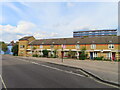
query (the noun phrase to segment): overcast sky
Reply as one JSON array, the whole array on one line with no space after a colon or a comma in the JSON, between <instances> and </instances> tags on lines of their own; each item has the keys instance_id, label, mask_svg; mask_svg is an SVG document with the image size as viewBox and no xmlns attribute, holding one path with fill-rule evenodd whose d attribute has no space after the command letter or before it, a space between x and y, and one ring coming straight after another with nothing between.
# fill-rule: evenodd
<instances>
[{"instance_id":1,"label":"overcast sky","mask_svg":"<svg viewBox=\"0 0 120 90\"><path fill-rule=\"evenodd\" d=\"M0 14L0 31L2 34L2 41L9 42L12 40L17 40L22 37L25 36L32 35L38 39L43 38L55 38L68 37L72 37L73 35L73 31L83 30L106 29L117 29L118 27L118 3L116 2L25 2L3 2L5 3L0 3L0 10L2 10L2 14Z\"/></svg>"}]
</instances>

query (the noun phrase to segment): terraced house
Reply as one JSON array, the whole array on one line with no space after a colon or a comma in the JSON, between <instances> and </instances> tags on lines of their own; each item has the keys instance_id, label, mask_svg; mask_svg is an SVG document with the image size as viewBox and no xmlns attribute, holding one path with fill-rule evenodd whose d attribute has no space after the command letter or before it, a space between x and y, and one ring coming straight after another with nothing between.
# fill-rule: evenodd
<instances>
[{"instance_id":1,"label":"terraced house","mask_svg":"<svg viewBox=\"0 0 120 90\"><path fill-rule=\"evenodd\" d=\"M43 55L42 51L44 50L48 50L50 55L52 53L54 56L54 51L56 51L57 56L60 57L63 55L64 57L68 57L70 51L75 53L75 57L79 56L81 54L81 50L83 47L87 49L86 50L85 52L88 54L87 58L90 59L94 59L95 57L99 57L103 56L106 59L116 60L120 59L120 36L114 36L98 37L93 37L89 38L91 37L81 38L65 38L49 39L36 39L32 36L26 36L28 37L24 37L20 39L19 40L19 51L18 55L21 56L32 56L34 54Z\"/></svg>"}]
</instances>

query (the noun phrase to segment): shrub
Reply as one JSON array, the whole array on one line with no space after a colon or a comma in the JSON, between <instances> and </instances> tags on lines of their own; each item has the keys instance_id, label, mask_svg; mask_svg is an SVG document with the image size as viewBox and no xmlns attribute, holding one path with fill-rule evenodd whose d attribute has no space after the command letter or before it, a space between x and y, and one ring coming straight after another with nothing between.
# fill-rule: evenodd
<instances>
[{"instance_id":1,"label":"shrub","mask_svg":"<svg viewBox=\"0 0 120 90\"><path fill-rule=\"evenodd\" d=\"M40 57L44 57L41 55L37 56Z\"/></svg>"},{"instance_id":2,"label":"shrub","mask_svg":"<svg viewBox=\"0 0 120 90\"><path fill-rule=\"evenodd\" d=\"M95 57L94 60L102 60L103 58L103 56L99 57Z\"/></svg>"},{"instance_id":3,"label":"shrub","mask_svg":"<svg viewBox=\"0 0 120 90\"><path fill-rule=\"evenodd\" d=\"M88 54L85 53L86 49L87 48L83 47L82 46L81 53L79 56L79 60L85 60L86 59Z\"/></svg>"},{"instance_id":4,"label":"shrub","mask_svg":"<svg viewBox=\"0 0 120 90\"><path fill-rule=\"evenodd\" d=\"M13 52L13 56L18 56L18 45L17 44L13 46L11 51Z\"/></svg>"},{"instance_id":5,"label":"shrub","mask_svg":"<svg viewBox=\"0 0 120 90\"><path fill-rule=\"evenodd\" d=\"M102 60L107 61L112 61L109 59L105 59L105 58Z\"/></svg>"},{"instance_id":6,"label":"shrub","mask_svg":"<svg viewBox=\"0 0 120 90\"><path fill-rule=\"evenodd\" d=\"M56 55L52 58L57 58L59 56L57 55Z\"/></svg>"},{"instance_id":7,"label":"shrub","mask_svg":"<svg viewBox=\"0 0 120 90\"><path fill-rule=\"evenodd\" d=\"M36 54L31 55L34 57L38 57L38 55Z\"/></svg>"},{"instance_id":8,"label":"shrub","mask_svg":"<svg viewBox=\"0 0 120 90\"><path fill-rule=\"evenodd\" d=\"M55 55L51 54L48 58L57 58L58 56L59 55Z\"/></svg>"},{"instance_id":9,"label":"shrub","mask_svg":"<svg viewBox=\"0 0 120 90\"><path fill-rule=\"evenodd\" d=\"M44 50L42 51L43 53L43 57L48 57L48 50Z\"/></svg>"},{"instance_id":10,"label":"shrub","mask_svg":"<svg viewBox=\"0 0 120 90\"><path fill-rule=\"evenodd\" d=\"M116 60L113 61L117 62L120 62L120 59Z\"/></svg>"},{"instance_id":11,"label":"shrub","mask_svg":"<svg viewBox=\"0 0 120 90\"><path fill-rule=\"evenodd\" d=\"M80 61L81 60L85 60L86 59L86 55L83 53L82 52L79 56Z\"/></svg>"},{"instance_id":12,"label":"shrub","mask_svg":"<svg viewBox=\"0 0 120 90\"><path fill-rule=\"evenodd\" d=\"M52 54L50 54L50 58L53 58L55 56Z\"/></svg>"}]
</instances>

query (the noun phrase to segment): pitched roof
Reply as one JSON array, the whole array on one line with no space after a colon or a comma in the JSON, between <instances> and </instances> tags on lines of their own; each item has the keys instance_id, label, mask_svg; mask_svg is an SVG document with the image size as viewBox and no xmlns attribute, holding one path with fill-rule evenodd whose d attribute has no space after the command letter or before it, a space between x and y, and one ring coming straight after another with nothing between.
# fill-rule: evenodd
<instances>
[{"instance_id":1,"label":"pitched roof","mask_svg":"<svg viewBox=\"0 0 120 90\"><path fill-rule=\"evenodd\" d=\"M57 44L69 44L67 45L73 44L77 44L78 40L79 42L79 44L93 44L91 43L96 44L111 44L109 43L114 44L115 44L119 43L120 45L120 40L117 39L120 39L120 36L108 36L106 37L95 37L89 38L91 37L81 38L64 38L50 39L45 39L35 40L28 44L31 45L38 45L42 44L46 45Z\"/></svg>"},{"instance_id":2,"label":"pitched roof","mask_svg":"<svg viewBox=\"0 0 120 90\"><path fill-rule=\"evenodd\" d=\"M32 37L34 36L26 36L24 37L18 40L27 40Z\"/></svg>"}]
</instances>

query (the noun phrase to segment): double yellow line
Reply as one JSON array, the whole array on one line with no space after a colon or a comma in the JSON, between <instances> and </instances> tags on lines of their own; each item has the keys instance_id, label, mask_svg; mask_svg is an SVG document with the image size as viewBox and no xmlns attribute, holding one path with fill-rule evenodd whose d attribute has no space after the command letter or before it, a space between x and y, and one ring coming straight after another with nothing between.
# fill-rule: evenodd
<instances>
[{"instance_id":1,"label":"double yellow line","mask_svg":"<svg viewBox=\"0 0 120 90\"><path fill-rule=\"evenodd\" d=\"M7 90L7 88L1 75L0 74L0 78L5 89Z\"/></svg>"}]
</instances>

